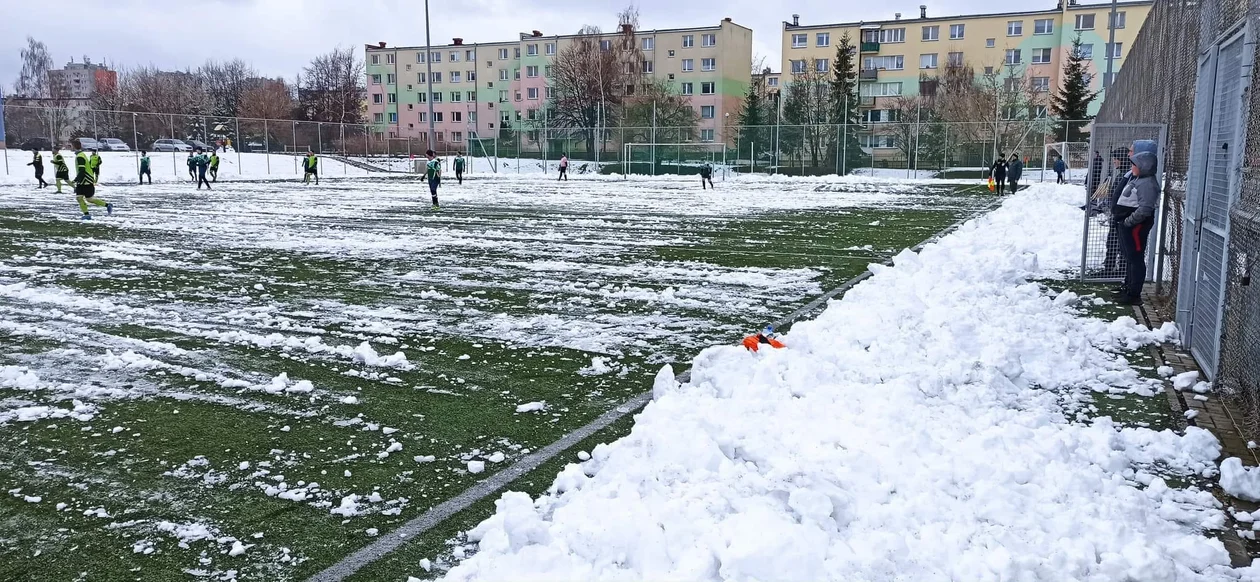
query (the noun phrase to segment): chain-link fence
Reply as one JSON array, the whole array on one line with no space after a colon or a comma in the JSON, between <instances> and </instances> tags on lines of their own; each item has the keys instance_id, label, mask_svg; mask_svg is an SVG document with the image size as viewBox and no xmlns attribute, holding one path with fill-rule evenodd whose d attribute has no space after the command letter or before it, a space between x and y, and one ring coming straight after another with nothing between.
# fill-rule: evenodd
<instances>
[{"instance_id":1,"label":"chain-link fence","mask_svg":"<svg viewBox=\"0 0 1260 582\"><path fill-rule=\"evenodd\" d=\"M1069 136L1078 135L1090 122L1047 119L994 119L974 122L924 122L908 121L843 124L700 127L633 127L565 128L549 127L546 122L528 121L492 136L480 136L473 132L438 132L436 153L443 157L461 154L484 160L470 165L470 170L503 172L554 171L561 156L569 157L574 173L615 173L696 174L704 163L724 166L724 177L734 173L772 173L792 175L862 174L901 177L984 179L996 156L1017 155L1025 161L1025 182L1055 180L1053 156L1060 155ZM218 149L233 154L268 154L260 172L269 175L296 173L300 165L295 156L311 152L372 170L413 171L412 159L423 157L428 142L422 137L390 137L371 125L102 111L48 104L6 106L4 112L11 147L68 147L81 138L115 138L133 150L184 152L184 148ZM1087 169L1073 157L1068 178L1083 184ZM658 144L649 148L626 148L626 144ZM276 159L272 156L291 156L294 160Z\"/></svg>"},{"instance_id":2,"label":"chain-link fence","mask_svg":"<svg viewBox=\"0 0 1260 582\"><path fill-rule=\"evenodd\" d=\"M1158 167L1162 169L1166 138L1166 127L1161 124L1117 124L1095 123L1092 129L1085 186L1085 219L1081 260L1081 276L1084 281L1102 282L1123 280L1126 268L1126 261L1121 249L1122 228L1110 220L1110 213L1119 196L1121 180L1131 165L1132 146L1139 141L1153 142L1157 149ZM1148 276L1158 281L1163 278L1165 255L1158 245L1148 245L1146 251ZM1158 240L1163 221L1157 219L1153 239Z\"/></svg>"}]
</instances>

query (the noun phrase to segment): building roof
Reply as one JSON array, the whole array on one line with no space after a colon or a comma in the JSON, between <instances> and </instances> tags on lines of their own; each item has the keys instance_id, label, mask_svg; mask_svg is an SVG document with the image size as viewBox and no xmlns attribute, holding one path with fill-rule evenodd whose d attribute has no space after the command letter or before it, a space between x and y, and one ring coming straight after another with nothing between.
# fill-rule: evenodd
<instances>
[{"instance_id":1,"label":"building roof","mask_svg":"<svg viewBox=\"0 0 1260 582\"><path fill-rule=\"evenodd\" d=\"M894 19L829 23L805 25L794 25L790 22L783 21L783 31L847 27L870 27L894 24L903 24L920 22L949 21L1012 16L1032 16L1057 14L1061 12L1061 7L1042 10L1033 10L963 15L933 16L922 18L914 16L898 19ZM1112 5L1108 3L1095 3L1093 4L1070 4L1065 8L1069 11L1107 9ZM1118 7L1153 5L1155 0L1121 0L1116 3Z\"/></svg>"},{"instance_id":2,"label":"building roof","mask_svg":"<svg viewBox=\"0 0 1260 582\"><path fill-rule=\"evenodd\" d=\"M430 45L431 50L500 45L515 45L522 41L526 41L534 38L543 39L567 39L576 38L582 35L576 33L555 35L542 34L535 36L532 32L520 33L518 40L472 43L436 45ZM656 29L640 29L635 31L635 37L640 36L686 32L719 31L723 23L742 28L751 32L750 28L734 23L730 18L726 18L721 22L715 25L695 27ZM384 46L369 44L365 46L368 51L400 51L425 50L425 46ZM614 37L618 36L622 33L615 31L601 32L601 36Z\"/></svg>"}]
</instances>

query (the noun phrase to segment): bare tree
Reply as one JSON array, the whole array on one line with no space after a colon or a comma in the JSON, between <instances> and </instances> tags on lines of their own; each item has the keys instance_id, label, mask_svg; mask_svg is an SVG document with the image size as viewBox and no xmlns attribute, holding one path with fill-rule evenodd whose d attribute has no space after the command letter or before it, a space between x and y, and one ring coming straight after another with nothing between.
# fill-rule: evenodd
<instances>
[{"instance_id":1,"label":"bare tree","mask_svg":"<svg viewBox=\"0 0 1260 582\"><path fill-rule=\"evenodd\" d=\"M230 117L239 115L241 100L252 79L257 77L256 70L239 58L220 63L211 59L197 69L197 74L212 103L211 114L218 116Z\"/></svg>"},{"instance_id":2,"label":"bare tree","mask_svg":"<svg viewBox=\"0 0 1260 582\"><path fill-rule=\"evenodd\" d=\"M679 135L664 136L656 135L656 141L667 140L686 141L693 132L698 120L697 112L684 97L674 91L668 84L655 80L645 80L634 96L627 97L621 117L625 131L625 139L629 142L653 142L652 126L667 128Z\"/></svg>"},{"instance_id":3,"label":"bare tree","mask_svg":"<svg viewBox=\"0 0 1260 582\"><path fill-rule=\"evenodd\" d=\"M627 36L633 48L633 30L617 39L605 38L598 27L587 25L582 28L577 35L557 56L552 66L554 125L578 132L586 143L587 151L595 151L597 135L596 126L611 126L618 118L626 92L632 92L639 73L625 53Z\"/></svg>"},{"instance_id":4,"label":"bare tree","mask_svg":"<svg viewBox=\"0 0 1260 582\"><path fill-rule=\"evenodd\" d=\"M291 117L295 104L292 91L287 83L281 78L274 79L255 79L244 92L241 97L239 112L242 117L257 119L287 119Z\"/></svg>"},{"instance_id":5,"label":"bare tree","mask_svg":"<svg viewBox=\"0 0 1260 582\"><path fill-rule=\"evenodd\" d=\"M48 72L53 66L52 58L45 44L28 35L26 48L20 51L22 66L14 86L16 96L38 99L50 97L50 85Z\"/></svg>"},{"instance_id":6,"label":"bare tree","mask_svg":"<svg viewBox=\"0 0 1260 582\"><path fill-rule=\"evenodd\" d=\"M328 53L318 56L304 69L297 89L300 115L304 120L354 124L363 124L365 113L364 103L366 98L365 77L365 65L352 48L337 47Z\"/></svg>"},{"instance_id":7,"label":"bare tree","mask_svg":"<svg viewBox=\"0 0 1260 582\"><path fill-rule=\"evenodd\" d=\"M830 88L827 74L813 66L792 74L792 82L786 90L783 105L783 122L790 127L780 129L780 147L785 153L792 154L796 151L802 158L808 154L811 167L817 167L828 152L827 143L832 132L825 128L831 111Z\"/></svg>"}]
</instances>

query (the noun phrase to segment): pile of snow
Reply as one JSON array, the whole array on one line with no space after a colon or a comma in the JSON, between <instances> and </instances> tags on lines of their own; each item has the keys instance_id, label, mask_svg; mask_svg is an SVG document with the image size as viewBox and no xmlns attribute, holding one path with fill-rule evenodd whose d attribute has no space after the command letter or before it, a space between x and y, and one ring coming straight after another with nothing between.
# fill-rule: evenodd
<instances>
[{"instance_id":1,"label":"pile of snow","mask_svg":"<svg viewBox=\"0 0 1260 582\"><path fill-rule=\"evenodd\" d=\"M505 493L495 514L467 534L479 551L449 572L449 580L544 579L835 580L1216 580L1231 575L1225 546L1200 531L1224 526L1224 514L1208 491L1172 489L1142 466L1157 463L1171 471L1209 473L1220 444L1203 430L1185 435L1118 427L1105 420L1077 424L1073 398L1061 399L1061 392L1088 389L1149 394L1160 380L1144 379L1113 351L1175 336L1175 328L1152 332L1128 318L1107 322L1080 316L1068 300L1056 301L1029 279L1048 277L1080 260L1079 188L1036 186L1008 198L1001 208L916 253L903 252L815 319L794 325L783 349L751 354L736 345L708 348L695 359L690 382L679 386L670 371L658 376L653 399L626 438L594 449L588 462L566 467L547 494L535 501L521 493Z\"/></svg>"},{"instance_id":2,"label":"pile of snow","mask_svg":"<svg viewBox=\"0 0 1260 582\"><path fill-rule=\"evenodd\" d=\"M516 412L521 413L536 412L545 410L547 407L546 401L539 401L535 402L531 402L519 405L515 408Z\"/></svg>"},{"instance_id":3,"label":"pile of snow","mask_svg":"<svg viewBox=\"0 0 1260 582\"><path fill-rule=\"evenodd\" d=\"M1236 457L1229 457L1220 464L1220 484L1223 490L1228 494L1239 499L1252 502L1260 502L1260 468L1254 467L1244 467L1240 459Z\"/></svg>"}]
</instances>

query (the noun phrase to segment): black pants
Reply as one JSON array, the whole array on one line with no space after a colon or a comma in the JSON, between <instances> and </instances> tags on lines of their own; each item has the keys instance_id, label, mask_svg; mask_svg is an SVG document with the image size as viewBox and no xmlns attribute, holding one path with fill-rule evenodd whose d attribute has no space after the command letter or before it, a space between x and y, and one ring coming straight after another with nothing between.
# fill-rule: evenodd
<instances>
[{"instance_id":1,"label":"black pants","mask_svg":"<svg viewBox=\"0 0 1260 582\"><path fill-rule=\"evenodd\" d=\"M1009 178L1009 190L1012 194L1016 192L1018 188L1018 178Z\"/></svg>"},{"instance_id":2,"label":"black pants","mask_svg":"<svg viewBox=\"0 0 1260 582\"><path fill-rule=\"evenodd\" d=\"M152 184L151 170L146 168L141 170L139 180L142 185L146 176L148 177L149 184Z\"/></svg>"},{"instance_id":3,"label":"black pants","mask_svg":"<svg viewBox=\"0 0 1260 582\"><path fill-rule=\"evenodd\" d=\"M561 180L567 181L567 167L561 166L559 169L559 174L558 181Z\"/></svg>"},{"instance_id":4,"label":"black pants","mask_svg":"<svg viewBox=\"0 0 1260 582\"><path fill-rule=\"evenodd\" d=\"M1066 182L1065 177L1063 172L1056 172L1057 176L1057 180L1056 183L1059 184L1065 184Z\"/></svg>"},{"instance_id":5,"label":"black pants","mask_svg":"<svg viewBox=\"0 0 1260 582\"><path fill-rule=\"evenodd\" d=\"M207 189L211 189L211 186L209 182L206 177L206 169L201 169L198 173L198 182L197 187L199 190L204 183Z\"/></svg>"},{"instance_id":6,"label":"black pants","mask_svg":"<svg viewBox=\"0 0 1260 582\"><path fill-rule=\"evenodd\" d=\"M999 194L1005 191L1006 178L1005 175L999 175L995 177L995 192Z\"/></svg>"},{"instance_id":7,"label":"black pants","mask_svg":"<svg viewBox=\"0 0 1260 582\"><path fill-rule=\"evenodd\" d=\"M711 177L706 176L702 176L702 189L713 188L715 189ZM707 187L705 186L707 181Z\"/></svg>"},{"instance_id":8,"label":"black pants","mask_svg":"<svg viewBox=\"0 0 1260 582\"><path fill-rule=\"evenodd\" d=\"M209 170L212 182L217 182L217 178L218 168L214 167Z\"/></svg>"},{"instance_id":9,"label":"black pants","mask_svg":"<svg viewBox=\"0 0 1260 582\"><path fill-rule=\"evenodd\" d=\"M39 183L38 187L42 188L48 186L47 182L43 178L44 169L38 167L35 171L35 177Z\"/></svg>"},{"instance_id":10,"label":"black pants","mask_svg":"<svg viewBox=\"0 0 1260 582\"><path fill-rule=\"evenodd\" d=\"M1141 293L1146 277L1146 261L1147 239L1154 223L1153 219L1149 219L1129 228L1118 223L1119 242L1125 261L1125 280L1124 287L1126 296L1131 300L1140 300Z\"/></svg>"},{"instance_id":11,"label":"black pants","mask_svg":"<svg viewBox=\"0 0 1260 582\"><path fill-rule=\"evenodd\" d=\"M457 179L457 184L462 184L463 169L456 169L455 171L455 175Z\"/></svg>"},{"instance_id":12,"label":"black pants","mask_svg":"<svg viewBox=\"0 0 1260 582\"><path fill-rule=\"evenodd\" d=\"M195 168L190 167L188 170L190 177L193 181L197 181L197 176Z\"/></svg>"},{"instance_id":13,"label":"black pants","mask_svg":"<svg viewBox=\"0 0 1260 582\"><path fill-rule=\"evenodd\" d=\"M428 184L431 194L433 207L439 206L438 191L440 184L440 177L436 177L428 180Z\"/></svg>"}]
</instances>

